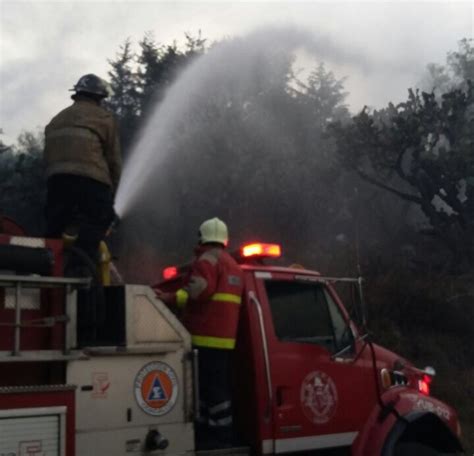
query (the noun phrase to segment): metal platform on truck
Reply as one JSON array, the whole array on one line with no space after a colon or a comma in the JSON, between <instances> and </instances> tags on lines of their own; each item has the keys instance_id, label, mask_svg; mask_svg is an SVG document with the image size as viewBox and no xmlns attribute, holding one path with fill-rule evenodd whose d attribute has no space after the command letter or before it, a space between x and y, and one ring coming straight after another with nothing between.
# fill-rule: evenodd
<instances>
[{"instance_id":1,"label":"metal platform on truck","mask_svg":"<svg viewBox=\"0 0 474 456\"><path fill-rule=\"evenodd\" d=\"M46 276L30 275L0 274L0 285L2 309L0 324L3 332L0 344L0 362L26 361L30 362L51 361L65 361L78 358L82 355L78 352L72 353L72 339L75 335L75 327L71 327L70 311L75 307L77 290L91 288L91 278L70 278ZM28 337L27 331L31 331L36 338L41 330L50 330L57 325L63 327L64 334L59 337L55 347L42 347L38 341L38 346L34 346L37 341L33 339L25 348L23 344ZM42 313L41 296L41 291L54 289L62 291L61 309L56 309L56 314ZM32 295L29 291L38 292ZM49 306L45 306L49 311Z\"/></svg>"}]
</instances>

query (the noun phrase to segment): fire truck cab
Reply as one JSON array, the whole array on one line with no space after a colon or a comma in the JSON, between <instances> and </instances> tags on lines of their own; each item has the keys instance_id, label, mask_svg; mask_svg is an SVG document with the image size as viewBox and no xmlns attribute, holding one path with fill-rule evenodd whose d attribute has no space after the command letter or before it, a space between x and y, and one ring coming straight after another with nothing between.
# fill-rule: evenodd
<instances>
[{"instance_id":1,"label":"fire truck cab","mask_svg":"<svg viewBox=\"0 0 474 456\"><path fill-rule=\"evenodd\" d=\"M454 455L462 452L459 441L460 426L453 408L428 395L434 371L416 368L406 360L376 344L353 322L332 285L338 280L298 267L266 266L254 259L278 255L279 247L266 244L255 244L240 252L245 285L233 371L234 381L235 424L241 443L239 447L203 452L195 451L194 422L198 413L198 359L189 334L175 314L158 299L150 286L126 285L90 288L90 279L62 278L62 245L61 241L0 234L0 456L36 455L98 456L113 455L263 455L290 454L376 456ZM179 288L183 278L180 270L169 271L159 287L171 290Z\"/></svg>"}]
</instances>

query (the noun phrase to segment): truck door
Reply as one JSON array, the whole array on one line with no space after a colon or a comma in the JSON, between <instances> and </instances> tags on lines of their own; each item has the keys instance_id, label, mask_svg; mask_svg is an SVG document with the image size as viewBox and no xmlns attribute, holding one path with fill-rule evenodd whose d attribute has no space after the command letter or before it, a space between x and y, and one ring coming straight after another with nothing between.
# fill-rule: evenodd
<instances>
[{"instance_id":1,"label":"truck door","mask_svg":"<svg viewBox=\"0 0 474 456\"><path fill-rule=\"evenodd\" d=\"M286 272L278 273L257 272L255 304L261 306L264 317L265 333L270 372L269 379L272 395L273 442L267 442L262 446L270 452L281 453L351 446L375 402L375 389L368 348L361 342L355 342L353 332L348 323L348 317L333 290L314 276L297 276ZM354 348L337 358L331 357L344 347L352 343Z\"/></svg>"}]
</instances>

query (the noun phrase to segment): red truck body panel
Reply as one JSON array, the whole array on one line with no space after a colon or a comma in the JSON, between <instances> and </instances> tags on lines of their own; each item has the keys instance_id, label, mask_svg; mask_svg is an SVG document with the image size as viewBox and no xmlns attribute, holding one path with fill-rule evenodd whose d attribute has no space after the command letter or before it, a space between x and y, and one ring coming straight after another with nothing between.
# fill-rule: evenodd
<instances>
[{"instance_id":1,"label":"red truck body panel","mask_svg":"<svg viewBox=\"0 0 474 456\"><path fill-rule=\"evenodd\" d=\"M75 388L63 385L59 386L37 387L0 388L0 410L32 409L49 408L62 406L66 406L65 453L68 456L75 456ZM25 441L29 438L25 433Z\"/></svg>"},{"instance_id":2,"label":"red truck body panel","mask_svg":"<svg viewBox=\"0 0 474 456\"><path fill-rule=\"evenodd\" d=\"M293 282L295 275L317 278L319 274L298 269L272 268L257 268L244 266L246 281L246 296L253 294L258 304L253 304L248 298L244 299L237 349L239 387L236 391L240 422L244 424L245 435L252 445L263 453L288 451L291 447L300 451L327 447L332 441L345 442L346 447L351 444L373 407L375 400L374 376L368 351L364 351L354 364L349 357L342 360L332 360L330 351L318 344L300 343L279 340L275 332L271 308L265 289L264 280ZM346 317L345 311L331 290L331 295ZM265 357L267 355L268 374Z\"/></svg>"},{"instance_id":3,"label":"red truck body panel","mask_svg":"<svg viewBox=\"0 0 474 456\"><path fill-rule=\"evenodd\" d=\"M260 454L306 451L335 447L346 447L352 456L378 455L396 420L394 415L389 413L383 421L378 420L381 410L377 396L376 378L379 383L381 368L392 369L397 361L411 367L407 361L380 346L373 345L377 365L375 373L370 347L364 340L357 339L359 335L357 328L351 324L353 334L356 338L354 350L342 357L333 359L331 352L321 344L286 341L278 337L272 312L272 306L266 287L267 282L321 282L318 272L295 269L243 265L245 276L245 289L236 354L236 386L235 391L237 420L247 442ZM441 410L438 415L455 435L457 419L455 411L438 400L419 394L413 382L410 387L395 387L386 391L380 386L384 402L388 404L395 398L399 401L397 409L401 415L418 410L424 405L424 411ZM330 284L326 283L328 294L347 322L350 317Z\"/></svg>"}]
</instances>

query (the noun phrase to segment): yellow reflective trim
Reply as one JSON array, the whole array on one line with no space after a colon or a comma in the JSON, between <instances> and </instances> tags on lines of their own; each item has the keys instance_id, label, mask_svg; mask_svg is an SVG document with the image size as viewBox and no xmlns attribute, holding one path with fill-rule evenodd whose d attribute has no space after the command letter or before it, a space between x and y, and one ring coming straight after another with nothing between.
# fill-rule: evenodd
<instances>
[{"instance_id":1,"label":"yellow reflective trim","mask_svg":"<svg viewBox=\"0 0 474 456\"><path fill-rule=\"evenodd\" d=\"M214 293L216 294L212 295L210 299L213 301L232 302L232 303L241 304L242 299L240 295L238 295L227 293Z\"/></svg>"},{"instance_id":2,"label":"yellow reflective trim","mask_svg":"<svg viewBox=\"0 0 474 456\"><path fill-rule=\"evenodd\" d=\"M198 336L192 335L192 343L197 346L213 348L226 349L235 349L235 339L229 338L224 338L204 336Z\"/></svg>"},{"instance_id":3,"label":"yellow reflective trim","mask_svg":"<svg viewBox=\"0 0 474 456\"><path fill-rule=\"evenodd\" d=\"M187 291L183 289L179 289L176 293L176 303L177 307L182 309L183 308L185 307L189 298L189 295Z\"/></svg>"}]
</instances>

